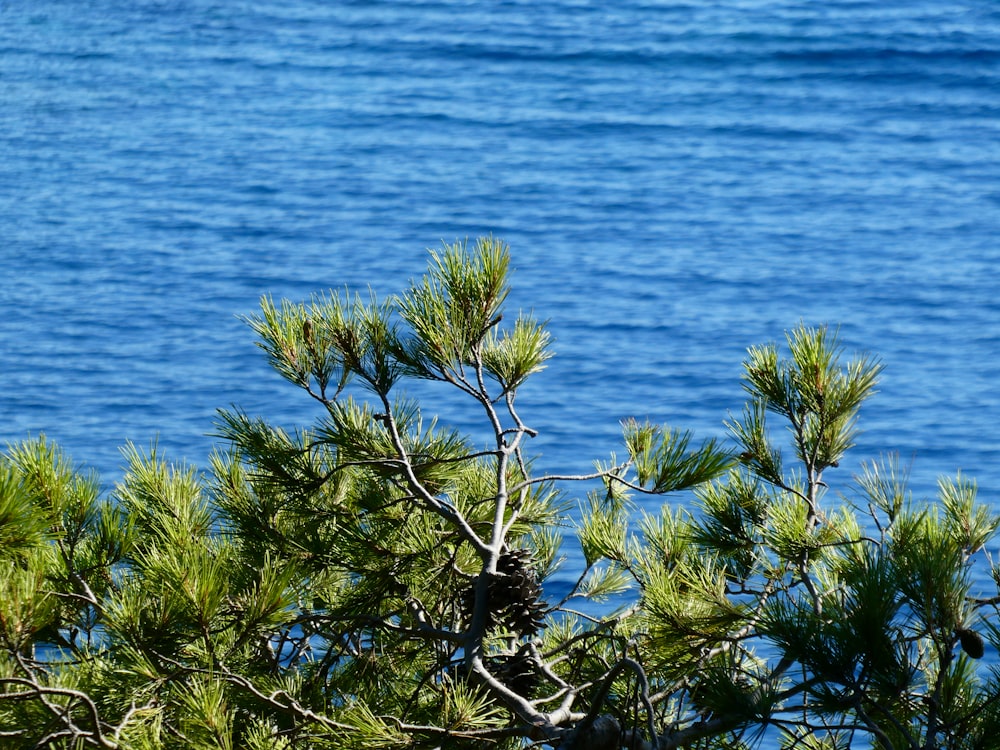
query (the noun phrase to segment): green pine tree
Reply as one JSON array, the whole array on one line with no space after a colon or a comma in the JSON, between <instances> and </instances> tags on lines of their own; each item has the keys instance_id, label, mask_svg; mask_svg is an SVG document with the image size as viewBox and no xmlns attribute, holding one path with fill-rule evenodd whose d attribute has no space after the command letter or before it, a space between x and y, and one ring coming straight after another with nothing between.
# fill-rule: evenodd
<instances>
[{"instance_id":1,"label":"green pine tree","mask_svg":"<svg viewBox=\"0 0 1000 750\"><path fill-rule=\"evenodd\" d=\"M587 476L546 476L530 453L535 431L516 405L519 388L552 356L546 327L525 313L507 317L509 249L492 237L432 252L427 274L395 297L330 292L303 303L266 299L248 321L273 369L317 402L321 417L293 433L238 410L219 412L221 449L203 473L128 445L125 476L110 495L42 437L11 445L0 457L0 740L2 748L245 749L256 750L551 747L566 750L775 747L987 750L1000 743L1000 673L988 666L1000 643L997 615L999 573L986 554L1000 517L976 499L976 485L963 476L941 481L936 499L913 500L897 457L872 460L851 480L837 466L854 443L860 406L875 392L881 365L869 356L847 359L829 329L797 326L784 343L750 348L745 366L746 407L728 423L733 442L695 441L687 430L625 420L622 457L603 458ZM458 393L482 420L482 433L466 435L435 418L432 400L407 397L409 391ZM567 563L582 571L571 592L556 601L547 581ZM640 511L637 496L665 496L659 514Z\"/></svg>"}]
</instances>

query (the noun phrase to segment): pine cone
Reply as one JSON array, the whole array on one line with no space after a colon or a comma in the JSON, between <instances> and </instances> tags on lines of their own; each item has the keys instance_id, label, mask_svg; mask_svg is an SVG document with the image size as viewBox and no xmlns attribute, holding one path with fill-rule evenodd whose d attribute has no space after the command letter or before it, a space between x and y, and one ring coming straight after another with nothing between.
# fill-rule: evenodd
<instances>
[{"instance_id":1,"label":"pine cone","mask_svg":"<svg viewBox=\"0 0 1000 750\"><path fill-rule=\"evenodd\" d=\"M978 659L983 657L985 652L985 644L983 639L979 634L974 631L966 629L957 629L956 631L962 648L968 656L974 659Z\"/></svg>"},{"instance_id":2,"label":"pine cone","mask_svg":"<svg viewBox=\"0 0 1000 750\"><path fill-rule=\"evenodd\" d=\"M492 673L512 691L522 696L531 697L539 684L539 675L528 655L519 651L517 654L498 655L487 660L488 667Z\"/></svg>"},{"instance_id":3,"label":"pine cone","mask_svg":"<svg viewBox=\"0 0 1000 750\"><path fill-rule=\"evenodd\" d=\"M542 592L533 567L533 559L529 550L521 549L503 553L498 560L496 573L489 575L488 590L488 629L500 624L522 636L533 635L542 626L545 604L539 600ZM463 617L466 623L471 622L475 601L475 588L479 580L478 576L465 591L462 600Z\"/></svg>"}]
</instances>

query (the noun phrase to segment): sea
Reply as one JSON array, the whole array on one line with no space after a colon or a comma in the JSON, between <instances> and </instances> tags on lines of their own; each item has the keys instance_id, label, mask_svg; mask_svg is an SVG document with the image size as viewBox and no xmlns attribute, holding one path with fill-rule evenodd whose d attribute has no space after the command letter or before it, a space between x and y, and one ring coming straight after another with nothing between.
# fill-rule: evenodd
<instances>
[{"instance_id":1,"label":"sea","mask_svg":"<svg viewBox=\"0 0 1000 750\"><path fill-rule=\"evenodd\" d=\"M1000 478L1000 6L993 0L699 0L693 3L644 0L0 0L0 444L44 434L112 491L123 472L122 446L128 443L204 470L219 441L217 409L237 408L291 429L309 427L320 415L315 402L270 370L245 321L265 295L299 302L334 288L394 295L425 274L430 249L491 235L509 243L513 269L508 321L521 310L549 323L555 357L518 395L519 414L539 435L528 445L538 472L584 475L622 449L620 421L631 416L727 440L726 422L743 409L742 366L749 346L778 342L798 324L831 327L848 357L874 355L885 365L878 393L860 412L858 443L827 477L830 502L853 498L852 478L864 462L894 453L909 470L915 503L933 498L940 475L975 478L981 501L998 508ZM474 435L483 426L479 411L439 388L415 384L427 412ZM682 498L637 498L649 512Z\"/></svg>"}]
</instances>

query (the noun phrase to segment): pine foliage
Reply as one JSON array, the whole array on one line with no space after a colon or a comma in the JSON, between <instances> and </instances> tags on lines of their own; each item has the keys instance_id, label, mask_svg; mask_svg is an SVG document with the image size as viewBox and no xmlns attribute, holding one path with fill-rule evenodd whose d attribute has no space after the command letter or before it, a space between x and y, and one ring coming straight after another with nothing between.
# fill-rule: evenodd
<instances>
[{"instance_id":1,"label":"pine foliage","mask_svg":"<svg viewBox=\"0 0 1000 750\"><path fill-rule=\"evenodd\" d=\"M9 446L0 459L0 742L3 748L171 750L183 748L273 750L550 747L571 750L780 747L797 750L859 747L972 750L996 747L1000 729L1000 674L996 669L1000 573L988 556L1000 519L966 476L941 479L936 498L913 499L898 458L889 455L864 463L852 481L837 469L856 440L861 407L875 392L882 366L871 356L846 358L833 331L799 325L783 341L748 349L743 381L748 403L727 422L732 441L696 440L686 429L624 420L622 456L597 461L594 471L571 478L537 471L528 446L537 433L518 409L517 392L552 356L545 324L524 313L506 317L510 256L503 242L488 238L431 253L427 274L396 296L328 291L303 304L263 298L259 312L246 318L271 368L314 400L320 411L315 423L291 432L234 408L218 414L219 449L203 473L127 444L125 475L110 494L41 436ZM444 423L406 387L451 390L469 401L485 429L471 435ZM571 558L578 578L569 586L559 572Z\"/></svg>"}]
</instances>

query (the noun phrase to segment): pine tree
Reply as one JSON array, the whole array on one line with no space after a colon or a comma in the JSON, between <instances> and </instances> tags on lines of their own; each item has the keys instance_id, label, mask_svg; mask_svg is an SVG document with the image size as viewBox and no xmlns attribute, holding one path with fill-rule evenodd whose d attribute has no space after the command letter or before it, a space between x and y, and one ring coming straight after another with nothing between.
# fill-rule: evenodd
<instances>
[{"instance_id":1,"label":"pine tree","mask_svg":"<svg viewBox=\"0 0 1000 750\"><path fill-rule=\"evenodd\" d=\"M219 412L220 449L204 473L128 444L125 476L110 495L42 437L10 446L0 459L0 744L5 748L240 749L553 747L568 750L704 748L993 748L1000 733L1000 676L987 666L1000 643L997 615L999 574L985 551L1000 521L965 476L941 480L936 499L914 501L897 457L879 457L845 482L838 465L854 443L860 406L875 392L881 365L870 356L847 359L829 329L797 326L783 343L749 348L743 382L749 401L729 422L731 446L667 426L625 420L622 458L606 457L587 475L564 477L538 472L529 447L536 433L517 405L518 390L551 356L545 325L524 314L506 317L509 253L504 243L487 238L432 253L427 274L395 297L330 292L300 304L266 298L248 322L273 369L318 403L318 421L293 433L236 409ZM412 392L458 394L482 420L482 434L467 435L442 423ZM564 532L579 541L576 585L557 601L548 582L577 545L561 545ZM659 514L640 510L642 496L663 496Z\"/></svg>"}]
</instances>

